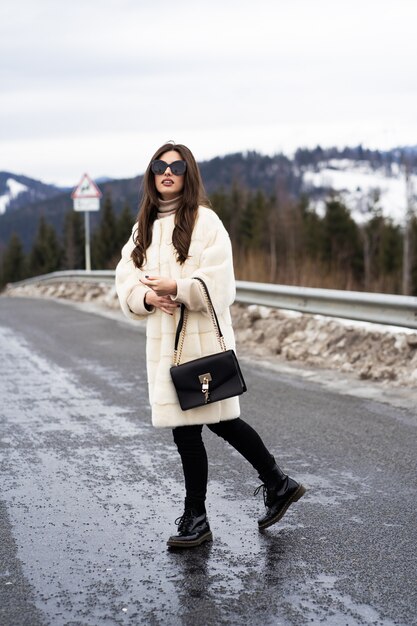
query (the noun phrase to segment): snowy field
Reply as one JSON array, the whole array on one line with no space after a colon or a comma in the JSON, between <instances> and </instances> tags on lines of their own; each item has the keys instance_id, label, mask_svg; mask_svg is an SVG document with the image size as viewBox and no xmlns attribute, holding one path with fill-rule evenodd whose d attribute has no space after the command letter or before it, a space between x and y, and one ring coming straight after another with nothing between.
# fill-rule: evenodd
<instances>
[{"instance_id":1,"label":"snowy field","mask_svg":"<svg viewBox=\"0 0 417 626\"><path fill-rule=\"evenodd\" d=\"M345 159L334 159L318 165L318 170L307 170L303 176L304 189L308 192L314 189L333 190L338 192L345 203L351 211L352 216L358 224L367 221L372 215L370 207L374 206L380 208L384 216L392 219L395 223L400 224L404 223L407 206L407 186L404 172L395 163L389 171L382 169L374 170L367 161L358 162ZM411 175L411 183L414 193L414 207L416 203L415 194L417 190L417 175ZM320 215L324 212L324 200L318 200L315 205Z\"/></svg>"}]
</instances>

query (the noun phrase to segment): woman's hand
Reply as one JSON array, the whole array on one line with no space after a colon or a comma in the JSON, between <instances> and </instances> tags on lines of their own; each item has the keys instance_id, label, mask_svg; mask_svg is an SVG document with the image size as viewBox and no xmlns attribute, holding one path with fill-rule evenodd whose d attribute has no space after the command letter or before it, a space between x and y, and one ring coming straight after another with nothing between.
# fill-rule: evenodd
<instances>
[{"instance_id":1,"label":"woman's hand","mask_svg":"<svg viewBox=\"0 0 417 626\"><path fill-rule=\"evenodd\" d=\"M177 293L177 284L175 280L170 278L155 276L156 277L146 276L140 280L143 284L151 288L154 293L159 296L175 296Z\"/></svg>"},{"instance_id":2,"label":"woman's hand","mask_svg":"<svg viewBox=\"0 0 417 626\"><path fill-rule=\"evenodd\" d=\"M176 301L175 303L169 296L158 296L153 290L146 292L145 297L145 304L153 307L158 308L162 311L172 316L179 305Z\"/></svg>"},{"instance_id":3,"label":"woman's hand","mask_svg":"<svg viewBox=\"0 0 417 626\"><path fill-rule=\"evenodd\" d=\"M172 316L179 305L168 296L177 294L177 284L175 280L163 277L153 277L147 276L141 279L142 284L148 286L151 290L146 293L145 300L146 305L155 307Z\"/></svg>"}]
</instances>

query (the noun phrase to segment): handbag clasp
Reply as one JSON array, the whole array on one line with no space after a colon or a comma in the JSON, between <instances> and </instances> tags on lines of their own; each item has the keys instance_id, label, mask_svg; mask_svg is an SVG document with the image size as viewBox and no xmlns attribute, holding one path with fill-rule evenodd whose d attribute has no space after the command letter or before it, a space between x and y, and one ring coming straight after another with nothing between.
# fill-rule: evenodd
<instances>
[{"instance_id":1,"label":"handbag clasp","mask_svg":"<svg viewBox=\"0 0 417 626\"><path fill-rule=\"evenodd\" d=\"M212 379L212 377L210 373L204 373L206 374L199 375L199 380L202 386L202 393L204 393L205 397L205 403L206 405L209 401L209 394L210 396L209 387L209 383Z\"/></svg>"}]
</instances>

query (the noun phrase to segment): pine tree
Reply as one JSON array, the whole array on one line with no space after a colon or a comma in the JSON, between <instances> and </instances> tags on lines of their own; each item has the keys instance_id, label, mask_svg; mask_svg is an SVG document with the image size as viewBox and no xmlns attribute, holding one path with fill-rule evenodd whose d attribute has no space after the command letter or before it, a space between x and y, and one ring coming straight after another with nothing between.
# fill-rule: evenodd
<instances>
[{"instance_id":1,"label":"pine tree","mask_svg":"<svg viewBox=\"0 0 417 626\"><path fill-rule=\"evenodd\" d=\"M262 191L259 190L254 194L249 195L241 217L239 228L239 240L245 249L251 248L256 249L260 248L263 240L264 226L267 222L267 199Z\"/></svg>"},{"instance_id":2,"label":"pine tree","mask_svg":"<svg viewBox=\"0 0 417 626\"><path fill-rule=\"evenodd\" d=\"M62 250L57 237L54 227L46 222L43 216L40 219L36 238L29 256L29 276L37 276L59 270L61 266L62 256Z\"/></svg>"},{"instance_id":3,"label":"pine tree","mask_svg":"<svg viewBox=\"0 0 417 626\"><path fill-rule=\"evenodd\" d=\"M385 219L381 230L380 243L378 254L378 267L380 279L377 289L379 291L397 293L401 293L402 286L403 237L401 227L397 225L393 224L392 220Z\"/></svg>"},{"instance_id":4,"label":"pine tree","mask_svg":"<svg viewBox=\"0 0 417 626\"><path fill-rule=\"evenodd\" d=\"M25 278L27 270L25 257L22 244L19 236L15 233L13 233L5 250L2 261L2 267L1 284L4 285L10 282L15 282Z\"/></svg>"},{"instance_id":5,"label":"pine tree","mask_svg":"<svg viewBox=\"0 0 417 626\"><path fill-rule=\"evenodd\" d=\"M132 212L129 204L126 202L123 208L117 221L117 248L119 252L120 252L125 243L128 241L132 234L132 228L135 221L135 217Z\"/></svg>"},{"instance_id":6,"label":"pine tree","mask_svg":"<svg viewBox=\"0 0 417 626\"><path fill-rule=\"evenodd\" d=\"M417 217L413 217L411 225L411 237L412 259L411 282L411 293L413 296L417 296Z\"/></svg>"},{"instance_id":7,"label":"pine tree","mask_svg":"<svg viewBox=\"0 0 417 626\"><path fill-rule=\"evenodd\" d=\"M348 209L338 198L332 198L326 202L326 211L323 221L323 244L322 257L332 272L336 272L345 277L343 288L350 288L351 279L362 281L363 273L363 255L358 226L352 218Z\"/></svg>"},{"instance_id":8,"label":"pine tree","mask_svg":"<svg viewBox=\"0 0 417 626\"><path fill-rule=\"evenodd\" d=\"M230 205L231 203L230 194L226 192L223 188L219 189L211 194L209 199L214 211L215 211L223 223L226 229L230 234L230 216L231 210Z\"/></svg>"},{"instance_id":9,"label":"pine tree","mask_svg":"<svg viewBox=\"0 0 417 626\"><path fill-rule=\"evenodd\" d=\"M112 269L114 268L120 253L117 232L117 224L113 209L111 195L107 194L105 198L103 209L102 208L100 222L98 227L95 231L92 238L92 264L94 269Z\"/></svg>"},{"instance_id":10,"label":"pine tree","mask_svg":"<svg viewBox=\"0 0 417 626\"><path fill-rule=\"evenodd\" d=\"M210 201L214 211L218 214L230 236L233 246L236 247L240 246L239 231L239 224L246 206L248 193L246 189L235 180L233 180L231 190L227 192L222 188L210 195Z\"/></svg>"},{"instance_id":11,"label":"pine tree","mask_svg":"<svg viewBox=\"0 0 417 626\"><path fill-rule=\"evenodd\" d=\"M65 217L63 238L64 242L64 259L63 264L65 269L84 269L85 265L85 246L83 221L81 213L73 210L69 210Z\"/></svg>"},{"instance_id":12,"label":"pine tree","mask_svg":"<svg viewBox=\"0 0 417 626\"><path fill-rule=\"evenodd\" d=\"M363 243L364 265L364 289L369 292L379 271L379 266L378 261L381 245L381 236L384 226L384 219L381 213L379 212L374 214L372 218L362 227L361 232Z\"/></svg>"},{"instance_id":13,"label":"pine tree","mask_svg":"<svg viewBox=\"0 0 417 626\"><path fill-rule=\"evenodd\" d=\"M303 195L300 199L298 206L300 211L302 222L302 239L304 252L307 258L311 259L313 261L317 261L323 248L323 221L315 211L309 207L309 201L307 196Z\"/></svg>"},{"instance_id":14,"label":"pine tree","mask_svg":"<svg viewBox=\"0 0 417 626\"><path fill-rule=\"evenodd\" d=\"M230 235L232 244L238 243L238 226L247 201L247 190L235 180L233 180L230 196L229 209L228 231Z\"/></svg>"}]
</instances>

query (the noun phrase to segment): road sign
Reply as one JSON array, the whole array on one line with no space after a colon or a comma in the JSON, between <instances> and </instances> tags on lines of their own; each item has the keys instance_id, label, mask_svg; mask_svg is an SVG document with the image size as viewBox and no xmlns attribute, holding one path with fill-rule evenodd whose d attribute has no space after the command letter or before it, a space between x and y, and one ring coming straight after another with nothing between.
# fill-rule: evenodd
<instances>
[{"instance_id":1,"label":"road sign","mask_svg":"<svg viewBox=\"0 0 417 626\"><path fill-rule=\"evenodd\" d=\"M100 198L75 198L73 201L73 207L75 211L98 211L100 207Z\"/></svg>"},{"instance_id":2,"label":"road sign","mask_svg":"<svg viewBox=\"0 0 417 626\"><path fill-rule=\"evenodd\" d=\"M74 205L74 211L83 211L85 214L85 256L86 270L91 271L90 236L89 212L93 211L98 211L100 207L100 199L102 194L95 182L86 174L84 174L80 182L71 195Z\"/></svg>"},{"instance_id":3,"label":"road sign","mask_svg":"<svg viewBox=\"0 0 417 626\"><path fill-rule=\"evenodd\" d=\"M97 211L100 207L100 199L102 194L95 182L86 174L84 174L80 182L71 195L74 202L74 211Z\"/></svg>"}]
</instances>

